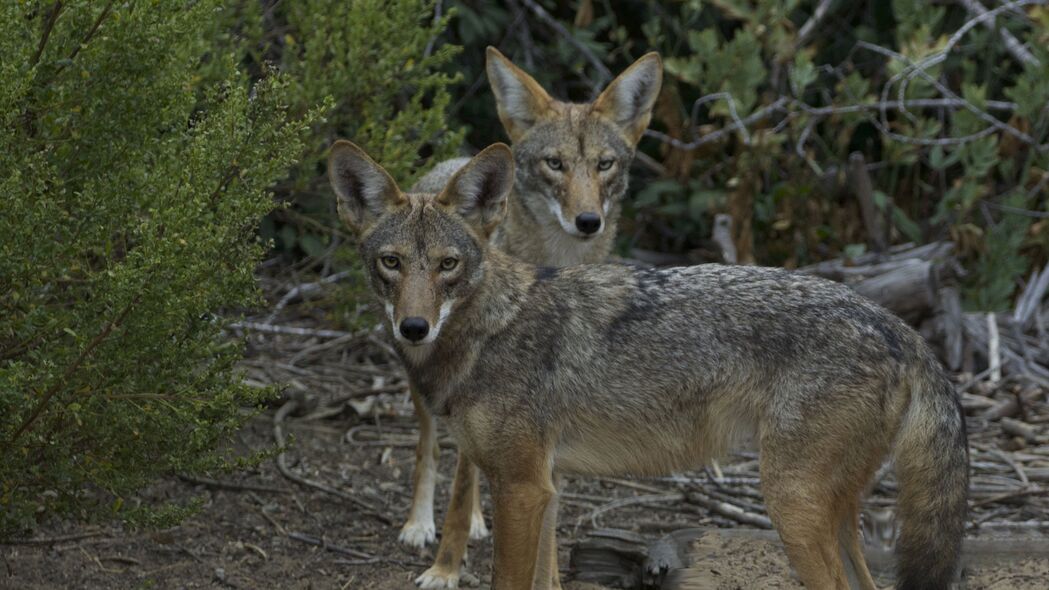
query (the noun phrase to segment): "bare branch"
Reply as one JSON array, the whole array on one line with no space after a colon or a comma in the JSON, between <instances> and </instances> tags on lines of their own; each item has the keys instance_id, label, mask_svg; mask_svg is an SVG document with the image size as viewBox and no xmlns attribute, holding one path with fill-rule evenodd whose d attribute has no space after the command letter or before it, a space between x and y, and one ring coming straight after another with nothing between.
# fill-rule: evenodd
<instances>
[{"instance_id":1,"label":"bare branch","mask_svg":"<svg viewBox=\"0 0 1049 590\"><path fill-rule=\"evenodd\" d=\"M434 7L434 14L433 21L436 32L428 41L424 51L424 57L430 57L432 54L437 38L438 38L440 29L437 28L442 16L443 4L443 0L436 0Z\"/></svg>"},{"instance_id":2,"label":"bare branch","mask_svg":"<svg viewBox=\"0 0 1049 590\"><path fill-rule=\"evenodd\" d=\"M946 145L963 143L989 135L997 129L1012 135L1021 141L1041 151L1049 148L1049 144L1041 146L1029 135L1010 125L1003 122L976 106L960 97L926 72L925 68L940 62L936 60L935 56L916 63L905 56L889 49L859 40L856 47L869 50L901 61L909 65L903 71L895 75L887 82L882 91L880 105L881 119L878 124L881 132L895 140L920 145ZM887 112L887 105L892 104L888 99L888 92L892 85L909 75L919 75L949 99L960 101L961 106L972 112L991 126L969 136L931 139L909 137L892 132L889 128ZM894 104L901 105L899 109L901 113L907 114L904 108L906 100L899 100ZM906 90L901 88L901 94Z\"/></svg>"},{"instance_id":3,"label":"bare branch","mask_svg":"<svg viewBox=\"0 0 1049 590\"><path fill-rule=\"evenodd\" d=\"M1039 60L1013 35L1006 28L1000 28L998 31L1008 51L1017 59L1023 63L1036 66L1041 65ZM979 17L987 13L987 10L979 0L957 0L971 14ZM993 31L995 30L995 25L994 18L992 17L988 20L981 21L987 28ZM999 8L1002 10L1010 10L1013 6L1007 5Z\"/></svg>"},{"instance_id":4,"label":"bare branch","mask_svg":"<svg viewBox=\"0 0 1049 590\"><path fill-rule=\"evenodd\" d=\"M282 334L323 338L341 338L351 335L351 333L342 331L304 328L292 326L286 326L246 321L233 323L228 326L230 329L260 332L274 334Z\"/></svg>"},{"instance_id":5,"label":"bare branch","mask_svg":"<svg viewBox=\"0 0 1049 590\"><path fill-rule=\"evenodd\" d=\"M737 119L731 124L719 130L694 138L688 143L653 130L646 130L645 135L659 140L681 150L690 150L709 143L720 140L739 129L741 125L748 126L771 117L778 112L786 113L787 120L797 117L798 112L788 112L787 107L795 107L804 113L819 118L841 114L858 113L903 108L962 108L968 103L961 98L915 99L902 102L890 100L878 102L839 106L812 107L803 102L786 97L780 97L777 101L742 119ZM948 145L962 143L992 133L994 129L984 130L974 135L957 138L917 139L895 133L887 128L879 126L883 133L898 141L937 145ZM1010 112L1018 106L1014 102L1001 101L987 101L988 110ZM728 93L714 93L700 98L694 104L692 121L697 119L696 105L700 105Z\"/></svg>"},{"instance_id":6,"label":"bare branch","mask_svg":"<svg viewBox=\"0 0 1049 590\"><path fill-rule=\"evenodd\" d=\"M38 47L30 61L30 67L35 66L39 61L45 48L63 6L62 1L56 1L53 5L44 28Z\"/></svg>"},{"instance_id":7,"label":"bare branch","mask_svg":"<svg viewBox=\"0 0 1049 590\"><path fill-rule=\"evenodd\" d=\"M688 150L719 140L739 129L763 120L778 112L784 111L784 106L792 101L786 97L781 97L773 103L753 113L746 118L740 119L723 128L708 134L698 137L687 143L657 131L649 130L645 132L645 136L652 137L679 149ZM702 96L697 102L706 98Z\"/></svg>"},{"instance_id":8,"label":"bare branch","mask_svg":"<svg viewBox=\"0 0 1049 590\"><path fill-rule=\"evenodd\" d=\"M830 13L830 9L836 0L821 0L814 11L812 15L804 24L799 31L795 46L796 49L801 47L806 43L817 28Z\"/></svg>"},{"instance_id":9,"label":"bare branch","mask_svg":"<svg viewBox=\"0 0 1049 590\"><path fill-rule=\"evenodd\" d=\"M533 0L521 0L537 17L554 30L581 53L592 65L600 76L595 85L595 94L607 82L613 77L606 65L584 44L574 37L566 27L550 15L543 7Z\"/></svg>"}]
</instances>

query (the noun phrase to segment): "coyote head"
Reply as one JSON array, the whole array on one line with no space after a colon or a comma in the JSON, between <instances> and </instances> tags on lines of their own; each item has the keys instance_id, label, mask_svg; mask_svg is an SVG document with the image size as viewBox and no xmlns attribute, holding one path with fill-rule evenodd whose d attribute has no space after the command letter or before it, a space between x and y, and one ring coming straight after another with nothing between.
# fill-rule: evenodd
<instances>
[{"instance_id":1,"label":"coyote head","mask_svg":"<svg viewBox=\"0 0 1049 590\"><path fill-rule=\"evenodd\" d=\"M637 143L648 125L662 83L662 64L658 53L647 53L621 74L592 103L574 104L553 100L534 79L517 67L494 47L487 49L487 75L497 102L499 116L512 142L517 167L516 196L535 218L558 225L569 234L584 240L604 231L607 216L626 192L629 170Z\"/></svg>"},{"instance_id":2,"label":"coyote head","mask_svg":"<svg viewBox=\"0 0 1049 590\"><path fill-rule=\"evenodd\" d=\"M414 357L437 338L456 306L474 293L484 272L484 255L489 236L504 216L507 196L513 185L514 168L512 154L505 144L495 144L482 151L452 177L442 192L435 194L403 194L388 173L354 144L340 140L331 147L328 165L330 182L336 194L340 218L359 235L359 251L369 284L385 308L396 342Z\"/></svg>"}]
</instances>

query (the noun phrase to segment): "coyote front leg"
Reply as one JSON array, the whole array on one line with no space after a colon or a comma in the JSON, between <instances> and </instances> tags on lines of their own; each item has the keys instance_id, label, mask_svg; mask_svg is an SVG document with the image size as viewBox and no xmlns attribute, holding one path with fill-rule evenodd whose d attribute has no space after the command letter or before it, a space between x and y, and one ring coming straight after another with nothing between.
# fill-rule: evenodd
<instances>
[{"instance_id":1,"label":"coyote front leg","mask_svg":"<svg viewBox=\"0 0 1049 590\"><path fill-rule=\"evenodd\" d=\"M562 590L559 576L556 534L560 492L561 488L559 478L555 476L554 481L555 493L547 504L543 519L543 526L541 534L539 551L537 559L535 590Z\"/></svg>"},{"instance_id":2,"label":"coyote front leg","mask_svg":"<svg viewBox=\"0 0 1049 590\"><path fill-rule=\"evenodd\" d=\"M401 542L413 547L422 547L435 540L435 527L433 513L433 508L436 472L436 464L439 454L435 420L415 391L411 389L411 396L420 425L419 440L416 449L416 461L414 475L414 488L413 501L408 520L402 528L399 538Z\"/></svg>"},{"instance_id":3,"label":"coyote front leg","mask_svg":"<svg viewBox=\"0 0 1049 590\"><path fill-rule=\"evenodd\" d=\"M552 483L547 479L528 479L507 481L489 477L494 505L494 555L493 590L531 590L535 582L544 520L547 508L555 493ZM550 579L547 570L543 584L547 584ZM548 552L544 561L550 561Z\"/></svg>"},{"instance_id":4,"label":"coyote front leg","mask_svg":"<svg viewBox=\"0 0 1049 590\"><path fill-rule=\"evenodd\" d=\"M477 494L478 486L477 467L460 451L448 512L443 523L441 540L433 566L416 579L416 583L422 588L457 588L460 576L460 569L466 553L468 535L472 533L471 526L472 514Z\"/></svg>"}]
</instances>

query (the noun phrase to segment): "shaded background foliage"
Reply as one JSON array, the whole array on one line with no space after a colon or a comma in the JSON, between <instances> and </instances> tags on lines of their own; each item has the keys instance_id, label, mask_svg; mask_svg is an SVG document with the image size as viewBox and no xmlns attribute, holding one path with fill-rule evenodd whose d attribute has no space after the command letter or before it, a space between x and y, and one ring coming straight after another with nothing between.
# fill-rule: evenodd
<instances>
[{"instance_id":1,"label":"shaded background foliage","mask_svg":"<svg viewBox=\"0 0 1049 590\"><path fill-rule=\"evenodd\" d=\"M81 517L132 516L123 501L157 474L198 471L229 464L233 457L214 450L244 419L238 408L260 404L267 393L247 390L232 370L240 349L222 336L223 317L258 302L252 274L263 255L298 271L354 274L356 266L324 179L324 152L334 137L349 137L374 155L404 187L436 161L505 140L484 73L484 47L495 44L560 99L588 100L617 73L650 49L663 53L667 74L651 130L642 141L618 244L622 256L657 251L691 263L719 259L710 241L714 215L727 212L734 219L734 241L743 261L794 267L837 256L856 256L877 241L861 223L857 171L868 177L887 243L954 240L968 270L966 301L972 309L1005 309L1029 269L1049 259L1049 10L1045 2L774 0L621 1L596 0L410 1L264 0L106 3L73 0L5 3L0 8L0 182L7 199L0 222L0 446L0 534L23 529L54 511L73 511ZM360 283L349 280L331 323L360 324ZM982 9L997 19L974 20Z\"/></svg>"},{"instance_id":2,"label":"shaded background foliage","mask_svg":"<svg viewBox=\"0 0 1049 590\"><path fill-rule=\"evenodd\" d=\"M667 76L650 135L643 142L621 233L620 254L635 248L690 254L686 259L697 262L713 259L709 241L714 213L730 213L735 220L735 241L743 261L794 267L835 256L860 254L870 240L861 221L855 181L848 175L850 155L861 155L892 243L954 239L970 272L966 287L967 305L980 309L1004 309L1031 265L1044 263L1049 249L1047 186L1049 127L1049 14L1043 2L989 3L996 15L993 28L974 21L973 1L930 3L913 0L878 2L727 0L679 2L547 2L512 0L504 3L458 2L448 38L467 47L458 66L471 84L451 115L471 125L467 140L479 146L504 137L495 124L494 109L483 76L483 45L497 45L560 97L585 101L613 73L652 48L664 54ZM1005 35L1015 38L1021 50L1007 48Z\"/></svg>"}]
</instances>

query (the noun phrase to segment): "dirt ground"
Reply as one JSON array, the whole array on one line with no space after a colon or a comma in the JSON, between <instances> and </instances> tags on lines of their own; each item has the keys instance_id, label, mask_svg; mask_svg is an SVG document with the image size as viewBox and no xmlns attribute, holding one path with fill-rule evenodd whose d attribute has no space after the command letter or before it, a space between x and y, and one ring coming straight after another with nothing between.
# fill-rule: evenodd
<instances>
[{"instance_id":1,"label":"dirt ground","mask_svg":"<svg viewBox=\"0 0 1049 590\"><path fill-rule=\"evenodd\" d=\"M282 477L270 460L253 472L219 477L223 482L256 489L224 489L174 478L159 483L142 496L144 502L203 500L202 510L177 527L161 531L145 532L57 523L37 531L33 543L0 545L0 589L252 588L397 590L414 587L412 580L431 564L433 546L419 553L397 543L398 529L408 514L415 434L413 421L389 421L380 426L386 445L347 444L347 430L363 424L355 418L339 418L315 422L288 422L288 433L295 438L288 462L296 472L326 482L377 507L375 513L363 514L345 500L293 483ZM562 511L561 568L568 564L568 541L586 529L576 530L575 520L587 510L568 498ZM439 529L455 460L454 449L442 448L436 505L437 523ZM254 419L239 438L245 449L272 444L270 415ZM479 574L482 588L490 582L491 542L470 542L470 570ZM599 482L567 483L566 492L611 498L631 495L633 490ZM668 528L689 524L669 511L658 515ZM592 585L566 584L567 590L597 589ZM485 513L491 515L486 491Z\"/></svg>"},{"instance_id":2,"label":"dirt ground","mask_svg":"<svg viewBox=\"0 0 1049 590\"><path fill-rule=\"evenodd\" d=\"M710 532L693 543L693 564L679 575L677 590L738 590L751 589L786 590L803 590L803 586L790 569L786 556L778 543L755 539L728 538ZM963 588L970 590L1045 590L1049 585L1049 558L1033 558L1003 561L986 559L981 563L963 565ZM874 575L879 588L891 588L891 581L884 571L874 570Z\"/></svg>"},{"instance_id":3,"label":"dirt ground","mask_svg":"<svg viewBox=\"0 0 1049 590\"><path fill-rule=\"evenodd\" d=\"M140 498L143 502L202 500L202 510L179 526L167 530L147 532L56 523L37 532L32 543L1 546L0 587L14 589L255 588L391 590L413 588L412 580L430 564L432 548L419 553L399 545L396 534L408 511L415 430L409 414L378 422L349 413L320 420L288 420L287 428L295 441L288 462L297 473L325 482L374 506L374 512L356 509L345 500L286 480L269 460L252 473L218 476L230 489L174 478L159 483ZM559 531L560 563L567 590L595 590L601 587L570 581L569 553L572 543L594 528L611 527L634 530L651 539L678 528L726 524L657 499L630 504L630 499L651 494L644 483L611 479L569 479L564 488ZM687 588L799 588L779 547L770 544L733 542L730 546L700 548L694 570L707 576ZM1049 559L1033 559L969 572L967 589L1049 588ZM241 433L239 443L244 449L263 448L272 442L272 413L259 416ZM490 583L491 543L487 540L471 543L470 570L479 576L482 589ZM454 463L454 449L443 447L436 508L439 529ZM618 500L627 505L606 511L596 510ZM485 491L486 515L491 513Z\"/></svg>"}]
</instances>

